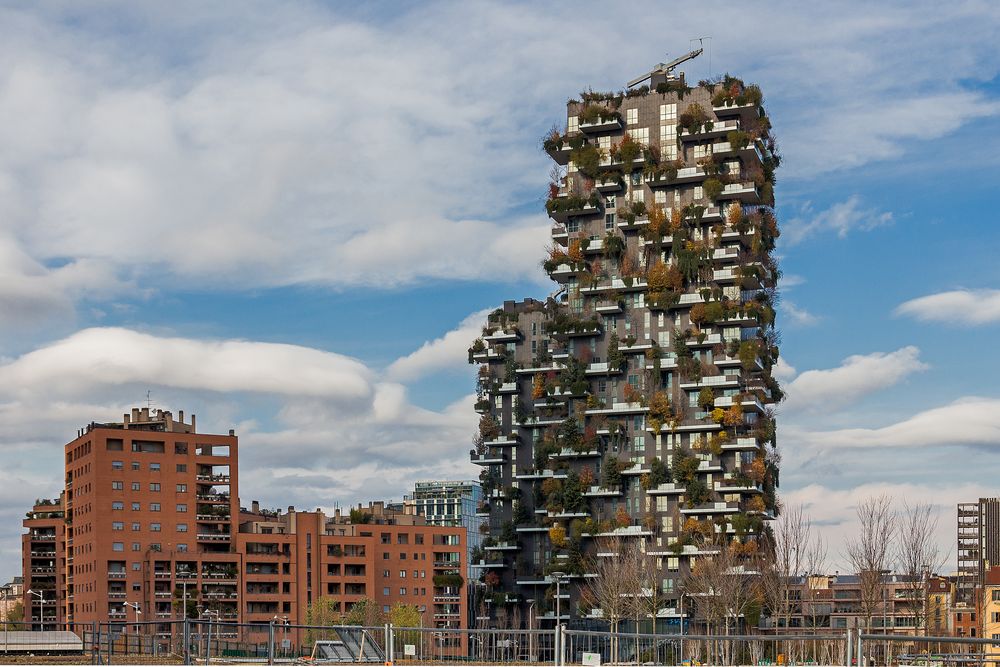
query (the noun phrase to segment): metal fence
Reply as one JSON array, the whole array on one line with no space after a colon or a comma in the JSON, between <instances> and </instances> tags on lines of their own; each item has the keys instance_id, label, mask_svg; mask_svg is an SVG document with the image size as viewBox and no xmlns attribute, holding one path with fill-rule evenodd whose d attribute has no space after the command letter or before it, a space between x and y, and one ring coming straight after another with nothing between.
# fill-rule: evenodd
<instances>
[{"instance_id":1,"label":"metal fence","mask_svg":"<svg viewBox=\"0 0 1000 667\"><path fill-rule=\"evenodd\" d=\"M26 624L4 624L0 663L65 664L372 664L581 665L604 664L633 665L842 665L850 667L1000 667L1000 640L993 639L866 634L848 630L844 634L758 635L686 635L572 630L564 627L541 630L505 629L454 629L383 626L312 626L281 623L240 624L212 619L167 620L78 624L46 624L44 631Z\"/></svg>"},{"instance_id":2,"label":"metal fence","mask_svg":"<svg viewBox=\"0 0 1000 667\"><path fill-rule=\"evenodd\" d=\"M753 635L693 635L579 631L562 630L562 664L592 664L598 661L602 664L706 665L769 665L782 664L843 665L848 645L847 635L785 635L775 636Z\"/></svg>"}]
</instances>

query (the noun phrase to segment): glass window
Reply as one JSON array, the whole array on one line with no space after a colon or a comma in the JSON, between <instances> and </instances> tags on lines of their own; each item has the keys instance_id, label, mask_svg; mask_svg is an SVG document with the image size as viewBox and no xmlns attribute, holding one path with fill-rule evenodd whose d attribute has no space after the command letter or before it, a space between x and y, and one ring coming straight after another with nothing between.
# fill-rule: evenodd
<instances>
[{"instance_id":1,"label":"glass window","mask_svg":"<svg viewBox=\"0 0 1000 667\"><path fill-rule=\"evenodd\" d=\"M176 547L179 553L180 552L187 552L188 550L188 545L186 544L177 544Z\"/></svg>"},{"instance_id":2,"label":"glass window","mask_svg":"<svg viewBox=\"0 0 1000 667\"><path fill-rule=\"evenodd\" d=\"M176 505L176 511L179 513L186 513L187 511L187 505L185 504L180 504Z\"/></svg>"},{"instance_id":3,"label":"glass window","mask_svg":"<svg viewBox=\"0 0 1000 667\"><path fill-rule=\"evenodd\" d=\"M123 470L123 462L121 461L112 461L112 469L115 470Z\"/></svg>"},{"instance_id":4,"label":"glass window","mask_svg":"<svg viewBox=\"0 0 1000 667\"><path fill-rule=\"evenodd\" d=\"M177 531L180 532L187 532L188 528L187 524L177 524Z\"/></svg>"},{"instance_id":5,"label":"glass window","mask_svg":"<svg viewBox=\"0 0 1000 667\"><path fill-rule=\"evenodd\" d=\"M124 543L120 542L113 542L112 547L113 551L120 552L124 551Z\"/></svg>"},{"instance_id":6,"label":"glass window","mask_svg":"<svg viewBox=\"0 0 1000 667\"><path fill-rule=\"evenodd\" d=\"M135 471L141 470L140 469L140 463L134 460L131 464L131 469Z\"/></svg>"},{"instance_id":7,"label":"glass window","mask_svg":"<svg viewBox=\"0 0 1000 667\"><path fill-rule=\"evenodd\" d=\"M669 104L660 104L660 121L663 122L676 120L677 116L677 103L671 103Z\"/></svg>"},{"instance_id":8,"label":"glass window","mask_svg":"<svg viewBox=\"0 0 1000 667\"><path fill-rule=\"evenodd\" d=\"M150 471L160 471L161 469L161 464L159 463L150 463Z\"/></svg>"},{"instance_id":9,"label":"glass window","mask_svg":"<svg viewBox=\"0 0 1000 667\"><path fill-rule=\"evenodd\" d=\"M131 525L131 529L133 532L137 532L141 530L141 524L138 522L133 522Z\"/></svg>"},{"instance_id":10,"label":"glass window","mask_svg":"<svg viewBox=\"0 0 1000 667\"><path fill-rule=\"evenodd\" d=\"M113 522L112 525L112 530L117 531L125 530L124 529L124 523L122 522Z\"/></svg>"},{"instance_id":11,"label":"glass window","mask_svg":"<svg viewBox=\"0 0 1000 667\"><path fill-rule=\"evenodd\" d=\"M123 482L121 481L112 481L112 490L123 490Z\"/></svg>"},{"instance_id":12,"label":"glass window","mask_svg":"<svg viewBox=\"0 0 1000 667\"><path fill-rule=\"evenodd\" d=\"M131 544L131 549L133 552L137 552L141 550L141 544L135 542Z\"/></svg>"},{"instance_id":13,"label":"glass window","mask_svg":"<svg viewBox=\"0 0 1000 667\"><path fill-rule=\"evenodd\" d=\"M151 523L150 526L150 530L153 532L159 532L161 529L161 524L159 523Z\"/></svg>"},{"instance_id":14,"label":"glass window","mask_svg":"<svg viewBox=\"0 0 1000 667\"><path fill-rule=\"evenodd\" d=\"M181 493L186 493L187 489L187 485L185 484L177 484L176 487L176 492Z\"/></svg>"},{"instance_id":15,"label":"glass window","mask_svg":"<svg viewBox=\"0 0 1000 667\"><path fill-rule=\"evenodd\" d=\"M176 472L186 472L187 468L186 464L176 464Z\"/></svg>"},{"instance_id":16,"label":"glass window","mask_svg":"<svg viewBox=\"0 0 1000 667\"><path fill-rule=\"evenodd\" d=\"M123 510L124 508L124 503L120 501L114 501L112 504L112 510Z\"/></svg>"},{"instance_id":17,"label":"glass window","mask_svg":"<svg viewBox=\"0 0 1000 667\"><path fill-rule=\"evenodd\" d=\"M160 510L160 504L158 503L151 503L150 506L150 511L155 512L159 512Z\"/></svg>"},{"instance_id":18,"label":"glass window","mask_svg":"<svg viewBox=\"0 0 1000 667\"><path fill-rule=\"evenodd\" d=\"M139 482L132 482L131 485L131 490L134 491L140 491L141 489L141 483Z\"/></svg>"},{"instance_id":19,"label":"glass window","mask_svg":"<svg viewBox=\"0 0 1000 667\"><path fill-rule=\"evenodd\" d=\"M150 486L150 491L157 492L161 491L161 487L160 483L151 483Z\"/></svg>"},{"instance_id":20,"label":"glass window","mask_svg":"<svg viewBox=\"0 0 1000 667\"><path fill-rule=\"evenodd\" d=\"M626 124L633 125L638 123L638 108L626 109Z\"/></svg>"}]
</instances>

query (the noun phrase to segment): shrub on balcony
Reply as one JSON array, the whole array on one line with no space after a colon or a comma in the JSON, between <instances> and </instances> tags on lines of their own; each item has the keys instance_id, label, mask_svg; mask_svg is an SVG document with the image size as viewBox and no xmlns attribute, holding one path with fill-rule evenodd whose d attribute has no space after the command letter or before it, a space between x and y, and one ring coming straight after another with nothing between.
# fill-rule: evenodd
<instances>
[{"instance_id":1,"label":"shrub on balcony","mask_svg":"<svg viewBox=\"0 0 1000 667\"><path fill-rule=\"evenodd\" d=\"M558 523L550 527L548 533L551 545L556 548L560 549L565 547L567 542L567 537L566 530Z\"/></svg>"},{"instance_id":2,"label":"shrub on balcony","mask_svg":"<svg viewBox=\"0 0 1000 667\"><path fill-rule=\"evenodd\" d=\"M622 481L620 460L613 456L609 456L605 458L602 468L601 486L606 489L616 490L621 488Z\"/></svg>"},{"instance_id":3,"label":"shrub on balcony","mask_svg":"<svg viewBox=\"0 0 1000 667\"><path fill-rule=\"evenodd\" d=\"M645 398L641 391L630 383L626 383L623 389L623 398L626 403L637 403L641 405L645 404Z\"/></svg>"},{"instance_id":4,"label":"shrub on balcony","mask_svg":"<svg viewBox=\"0 0 1000 667\"><path fill-rule=\"evenodd\" d=\"M569 158L579 171L583 175L590 178L595 178L599 175L601 161L604 156L603 151L598 147L592 144L583 144L571 150Z\"/></svg>"},{"instance_id":5,"label":"shrub on balcony","mask_svg":"<svg viewBox=\"0 0 1000 667\"><path fill-rule=\"evenodd\" d=\"M433 585L440 587L445 587L460 588L464 583L464 578L459 574L451 573L453 574L437 574L433 576Z\"/></svg>"},{"instance_id":6,"label":"shrub on balcony","mask_svg":"<svg viewBox=\"0 0 1000 667\"><path fill-rule=\"evenodd\" d=\"M643 145L639 142L632 138L630 134L626 132L621 142L615 145L611 149L611 156L612 160L622 162L627 170L636 159L643 155Z\"/></svg>"},{"instance_id":7,"label":"shrub on balcony","mask_svg":"<svg viewBox=\"0 0 1000 667\"><path fill-rule=\"evenodd\" d=\"M678 124L689 133L695 133L710 119L709 115L703 107L697 103L692 103L678 116Z\"/></svg>"},{"instance_id":8,"label":"shrub on balcony","mask_svg":"<svg viewBox=\"0 0 1000 667\"><path fill-rule=\"evenodd\" d=\"M653 393L649 401L649 411L648 415L650 428L655 432L659 432L663 424L674 423L675 419L669 397L666 392L661 390Z\"/></svg>"},{"instance_id":9,"label":"shrub on balcony","mask_svg":"<svg viewBox=\"0 0 1000 667\"><path fill-rule=\"evenodd\" d=\"M469 349L468 352L468 362L471 364L476 363L473 357L476 354L481 353L486 351L486 345L482 338L477 338Z\"/></svg>"},{"instance_id":10,"label":"shrub on balcony","mask_svg":"<svg viewBox=\"0 0 1000 667\"><path fill-rule=\"evenodd\" d=\"M641 476L641 482L642 488L647 491L651 489L654 489L660 485L671 481L671 474L668 466L658 457L654 457L650 464L650 472Z\"/></svg>"},{"instance_id":11,"label":"shrub on balcony","mask_svg":"<svg viewBox=\"0 0 1000 667\"><path fill-rule=\"evenodd\" d=\"M685 485L685 495L688 507L693 508L701 505L708 501L711 497L711 492L705 482L705 481L699 478L694 478Z\"/></svg>"},{"instance_id":12,"label":"shrub on balcony","mask_svg":"<svg viewBox=\"0 0 1000 667\"><path fill-rule=\"evenodd\" d=\"M617 213L619 219L629 224L634 224L638 218L646 215L646 207L643 201L632 202L618 208Z\"/></svg>"},{"instance_id":13,"label":"shrub on balcony","mask_svg":"<svg viewBox=\"0 0 1000 667\"><path fill-rule=\"evenodd\" d=\"M631 517L624 506L619 505L615 515L615 523L617 527L622 528L630 526L632 521Z\"/></svg>"},{"instance_id":14,"label":"shrub on balcony","mask_svg":"<svg viewBox=\"0 0 1000 667\"><path fill-rule=\"evenodd\" d=\"M683 286L683 277L680 271L677 267L660 262L656 262L648 271L646 276L649 289L652 292L679 291Z\"/></svg>"},{"instance_id":15,"label":"shrub on balcony","mask_svg":"<svg viewBox=\"0 0 1000 667\"><path fill-rule=\"evenodd\" d=\"M724 187L721 181L717 178L707 178L703 183L703 192L705 197L710 201L714 201L722 194Z\"/></svg>"},{"instance_id":16,"label":"shrub on balcony","mask_svg":"<svg viewBox=\"0 0 1000 667\"><path fill-rule=\"evenodd\" d=\"M549 214L579 211L588 206L595 207L599 206L600 202L600 196L595 190L588 195L571 194L565 197L558 197L553 199L549 199L546 203L546 209Z\"/></svg>"},{"instance_id":17,"label":"shrub on balcony","mask_svg":"<svg viewBox=\"0 0 1000 667\"><path fill-rule=\"evenodd\" d=\"M733 150L741 150L746 148L749 144L752 138L749 133L741 130L734 130L727 133L727 140Z\"/></svg>"},{"instance_id":18,"label":"shrub on balcony","mask_svg":"<svg viewBox=\"0 0 1000 667\"><path fill-rule=\"evenodd\" d=\"M698 404L705 412L711 411L714 407L715 395L712 389L708 387L704 387L699 391Z\"/></svg>"},{"instance_id":19,"label":"shrub on balcony","mask_svg":"<svg viewBox=\"0 0 1000 667\"><path fill-rule=\"evenodd\" d=\"M625 242L624 238L610 230L604 237L602 247L606 256L610 258L617 258L621 256L625 249Z\"/></svg>"}]
</instances>

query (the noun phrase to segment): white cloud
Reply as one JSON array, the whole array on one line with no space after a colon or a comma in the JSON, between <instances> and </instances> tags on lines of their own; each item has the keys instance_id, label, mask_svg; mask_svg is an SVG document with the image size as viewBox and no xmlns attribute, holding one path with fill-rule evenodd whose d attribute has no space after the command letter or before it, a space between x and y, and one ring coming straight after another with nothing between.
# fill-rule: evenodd
<instances>
[{"instance_id":1,"label":"white cloud","mask_svg":"<svg viewBox=\"0 0 1000 667\"><path fill-rule=\"evenodd\" d=\"M946 405L922 411L906 419L886 426L874 428L850 428L827 431L811 431L795 429L791 432L793 439L801 444L816 447L833 446L841 448L894 447L904 448L959 445L993 447L1000 443L1000 399L985 397L966 397Z\"/></svg>"},{"instance_id":2,"label":"white cloud","mask_svg":"<svg viewBox=\"0 0 1000 667\"><path fill-rule=\"evenodd\" d=\"M896 308L895 314L911 316L923 321L936 321L955 324L982 325L1000 321L1000 290L992 289L958 289L919 297L905 302Z\"/></svg>"},{"instance_id":3,"label":"white cloud","mask_svg":"<svg viewBox=\"0 0 1000 667\"><path fill-rule=\"evenodd\" d=\"M827 232L835 232L839 238L844 238L852 230L866 231L893 223L893 214L873 208L862 208L861 200L858 195L853 195L846 200L833 205L827 209L819 212L813 212L808 203L801 215L784 223L782 229L782 241L792 246L812 236Z\"/></svg>"},{"instance_id":4,"label":"white cloud","mask_svg":"<svg viewBox=\"0 0 1000 667\"><path fill-rule=\"evenodd\" d=\"M865 355L853 355L845 359L840 366L830 369L804 371L786 386L787 401L784 405L786 411L827 412L841 408L873 392L894 385L912 373L928 369L927 365L919 360L919 348L908 346L889 353L878 352Z\"/></svg>"},{"instance_id":5,"label":"white cloud","mask_svg":"<svg viewBox=\"0 0 1000 667\"><path fill-rule=\"evenodd\" d=\"M822 318L798 306L786 299L782 301L780 306L782 314L788 317L793 325L804 327L812 326L818 323Z\"/></svg>"},{"instance_id":6,"label":"white cloud","mask_svg":"<svg viewBox=\"0 0 1000 667\"><path fill-rule=\"evenodd\" d=\"M490 310L483 310L467 316L457 327L439 338L426 342L417 350L393 362L386 371L386 377L391 380L400 381L410 381L437 371L463 368L467 367L467 349L475 338L481 335L481 329Z\"/></svg>"},{"instance_id":7,"label":"white cloud","mask_svg":"<svg viewBox=\"0 0 1000 667\"><path fill-rule=\"evenodd\" d=\"M936 510L938 519L936 541L945 560L941 573L951 573L954 567L955 507L957 503L973 501L981 497L988 497L995 494L995 489L987 485L972 483L934 483L930 481L912 483L868 482L845 488L832 488L821 483L814 483L783 493L783 502L790 506L801 504L828 546L828 569L850 572L850 566L842 551L846 539L855 536L859 528L855 511L858 502L868 497L884 495L892 498L898 510L906 500L910 505L930 502Z\"/></svg>"},{"instance_id":8,"label":"white cloud","mask_svg":"<svg viewBox=\"0 0 1000 667\"><path fill-rule=\"evenodd\" d=\"M794 366L790 365L785 359L784 357L780 357L774 365L772 369L772 375L780 381L785 382L792 380L795 376L797 372Z\"/></svg>"},{"instance_id":9,"label":"white cloud","mask_svg":"<svg viewBox=\"0 0 1000 667\"><path fill-rule=\"evenodd\" d=\"M321 396L349 402L369 399L373 392L371 372L360 362L342 355L294 345L233 340L211 341L161 337L120 328L90 328L24 355L0 367L0 383L17 394L72 395L87 387L124 385L138 383L176 388L220 392L259 392L283 395Z\"/></svg>"}]
</instances>

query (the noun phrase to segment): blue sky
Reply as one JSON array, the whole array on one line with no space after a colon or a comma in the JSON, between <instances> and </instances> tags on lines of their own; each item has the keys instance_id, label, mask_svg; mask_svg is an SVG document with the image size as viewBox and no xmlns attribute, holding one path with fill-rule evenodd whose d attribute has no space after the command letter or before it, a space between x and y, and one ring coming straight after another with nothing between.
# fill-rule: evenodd
<instances>
[{"instance_id":1,"label":"blue sky","mask_svg":"<svg viewBox=\"0 0 1000 667\"><path fill-rule=\"evenodd\" d=\"M524 3L370 3L354 9L331 3L179 3L139 6L102 2L9 5L0 11L0 448L0 578L15 574L22 514L32 500L59 490L61 445L84 423L117 418L151 391L155 406L198 413L201 430L237 430L241 437L243 502L314 507L403 495L416 479L476 475L466 460L475 421L465 352L487 308L551 290L539 268L549 230L542 206L550 163L538 146L543 132L564 120L564 101L585 88L616 89L652 65L687 50L692 36L712 35L711 52L685 66L691 79L730 72L761 85L784 158L776 192L782 225L782 373L790 398L779 409L785 503L802 503L824 531L835 567L857 498L876 492L940 505L942 543L954 535L954 502L996 492L1000 414L999 363L992 349L1000 323L1000 236L995 203L1000 164L995 138L1000 130L1000 11L992 3L890 3L805 7L801 3L665 5L638 1L605 22L606 4L577 3L570 12Z\"/></svg>"}]
</instances>

